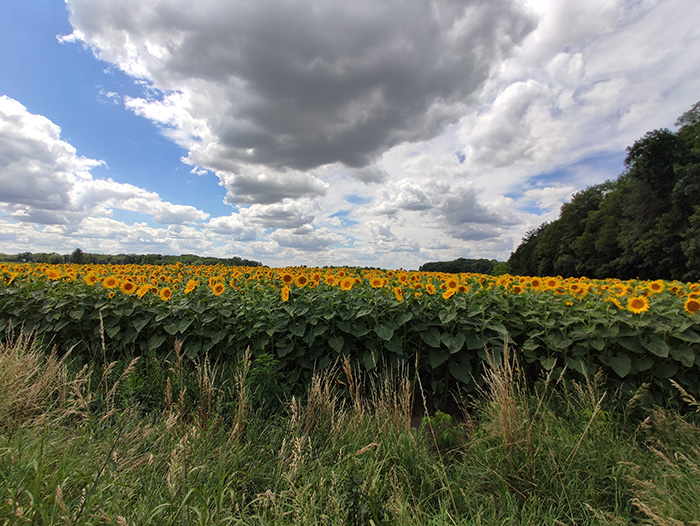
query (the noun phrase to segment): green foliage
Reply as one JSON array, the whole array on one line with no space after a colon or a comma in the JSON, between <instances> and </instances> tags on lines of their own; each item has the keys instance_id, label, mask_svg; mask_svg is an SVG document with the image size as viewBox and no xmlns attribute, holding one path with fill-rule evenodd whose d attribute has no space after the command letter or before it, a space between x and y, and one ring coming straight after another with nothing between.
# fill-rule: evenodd
<instances>
[{"instance_id":1,"label":"green foliage","mask_svg":"<svg viewBox=\"0 0 700 526\"><path fill-rule=\"evenodd\" d=\"M678 120L679 130L675 132L665 129L651 131L628 148L624 172L617 180L590 187L574 195L571 202L563 205L558 219L528 233L509 260L511 273L525 275L585 276L594 278L696 280L699 275L695 244L697 226L691 221L695 208L700 205L700 136L697 116L699 102Z\"/></svg>"},{"instance_id":2,"label":"green foliage","mask_svg":"<svg viewBox=\"0 0 700 526\"><path fill-rule=\"evenodd\" d=\"M230 289L220 296L213 296L206 286L164 302L152 293L141 298L119 293L110 298L108 290L77 282L38 282L0 288L0 335L22 328L63 354L69 350L89 360L118 360L140 355L146 367L150 360L176 360L171 351L179 341L186 360L203 360L206 356L219 365L238 359L249 347L253 361L250 387L267 393L269 409L275 405L281 391L307 384L315 369L326 367L347 356L371 372L379 366L394 368L404 365L420 375L432 399L446 401L452 392L473 393L480 385L479 373L486 358L485 349L500 349L507 338L522 355L526 372L533 378L555 366L593 375L599 368L609 372L610 381L629 389L649 381L660 396L672 396L671 377L695 396L700 395L700 321L683 311L683 299L670 293L651 295L651 311L640 315L619 308L601 295L591 293L581 299L528 289L520 294L474 279L469 293L458 293L445 301L440 294L407 295L399 302L390 290L358 286L348 293L328 284L294 291L288 303L280 300L278 291L272 288Z\"/></svg>"},{"instance_id":3,"label":"green foliage","mask_svg":"<svg viewBox=\"0 0 700 526\"><path fill-rule=\"evenodd\" d=\"M459 273L472 273L491 274L499 262L497 260L479 259L459 258L455 260L443 262L428 262L419 267L419 271L430 272Z\"/></svg>"}]
</instances>

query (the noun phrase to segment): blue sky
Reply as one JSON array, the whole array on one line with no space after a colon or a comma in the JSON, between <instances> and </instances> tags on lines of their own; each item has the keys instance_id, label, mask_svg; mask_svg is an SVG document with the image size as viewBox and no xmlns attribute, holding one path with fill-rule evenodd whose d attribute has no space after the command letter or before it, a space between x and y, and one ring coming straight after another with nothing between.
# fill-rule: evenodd
<instances>
[{"instance_id":1,"label":"blue sky","mask_svg":"<svg viewBox=\"0 0 700 526\"><path fill-rule=\"evenodd\" d=\"M0 25L0 253L55 251L122 252L241 256L272 265L375 265L387 268L416 268L424 262L462 257L507 259L526 231L557 217L559 208L574 192L620 175L626 147L651 129L669 127L700 98L700 4L694 0L529 0L409 1L271 0L256 2L209 0L194 3L181 0L7 0Z\"/></svg>"}]
</instances>

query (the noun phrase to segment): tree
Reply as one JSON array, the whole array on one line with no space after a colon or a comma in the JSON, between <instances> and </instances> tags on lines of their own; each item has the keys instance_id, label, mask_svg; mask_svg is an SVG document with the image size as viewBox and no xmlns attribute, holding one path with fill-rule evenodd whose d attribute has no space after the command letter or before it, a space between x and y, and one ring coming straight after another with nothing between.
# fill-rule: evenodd
<instances>
[{"instance_id":1,"label":"tree","mask_svg":"<svg viewBox=\"0 0 700 526\"><path fill-rule=\"evenodd\" d=\"M85 259L83 251L79 248L76 248L71 254L70 258L70 262L76 264L83 264Z\"/></svg>"}]
</instances>

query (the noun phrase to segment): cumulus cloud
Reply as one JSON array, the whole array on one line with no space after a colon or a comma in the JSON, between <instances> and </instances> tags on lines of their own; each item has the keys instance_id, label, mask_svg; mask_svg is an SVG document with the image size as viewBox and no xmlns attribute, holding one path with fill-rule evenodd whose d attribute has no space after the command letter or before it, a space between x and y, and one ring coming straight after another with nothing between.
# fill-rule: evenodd
<instances>
[{"instance_id":1,"label":"cumulus cloud","mask_svg":"<svg viewBox=\"0 0 700 526\"><path fill-rule=\"evenodd\" d=\"M99 180L92 177L90 170L103 162L98 160L84 158L78 155L74 147L60 138L60 128L44 116L32 114L19 102L3 95L0 99L0 206L8 216L17 221L50 225L77 225L87 216L110 216L113 209L118 209L146 214L160 224L183 224L206 220L210 215L190 205L180 205L162 201L157 194L129 184L118 183L112 180Z\"/></svg>"},{"instance_id":2,"label":"cumulus cloud","mask_svg":"<svg viewBox=\"0 0 700 526\"><path fill-rule=\"evenodd\" d=\"M446 124L456 122L487 77L493 65L501 62L535 25L516 2L501 0L441 1L420 0L376 2L372 0L315 2L309 0L258 2L156 0L149 2L126 0L118 4L105 0L69 0L68 5L75 30L72 38L90 45L99 57L116 65L129 74L150 81L162 96L130 99L127 106L165 127L163 131L189 150L188 162L216 172L229 192L227 199L233 203L270 203L299 195L318 196L322 189L317 182L302 179L295 174L336 162L359 170L354 175L364 182L380 182L384 177L379 170L363 170L394 145L430 139L442 132ZM250 166L264 166L266 170L250 170ZM279 180L288 181L282 193Z\"/></svg>"},{"instance_id":3,"label":"cumulus cloud","mask_svg":"<svg viewBox=\"0 0 700 526\"><path fill-rule=\"evenodd\" d=\"M270 237L281 246L306 251L319 251L327 249L330 246L342 243L346 241L346 237L332 232L327 228L324 227L316 229L307 224L293 230L278 230L272 233Z\"/></svg>"}]
</instances>

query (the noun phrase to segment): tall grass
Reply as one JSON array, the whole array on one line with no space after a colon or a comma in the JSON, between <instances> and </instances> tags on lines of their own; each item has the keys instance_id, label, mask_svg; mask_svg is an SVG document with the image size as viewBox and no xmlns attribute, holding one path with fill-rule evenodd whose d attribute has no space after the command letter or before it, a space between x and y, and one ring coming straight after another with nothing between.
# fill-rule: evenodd
<instances>
[{"instance_id":1,"label":"tall grass","mask_svg":"<svg viewBox=\"0 0 700 526\"><path fill-rule=\"evenodd\" d=\"M643 392L635 396L608 392L600 375L577 383L565 376L525 385L515 355L508 346L488 361L481 394L456 414L426 413L419 380L404 370L366 376L348 361L315 374L305 393L285 396L274 358L243 356L229 363L188 362L181 346L175 347L171 361L159 363L146 359L86 366L58 357L25 337L0 347L0 524L107 524L114 525L209 524L610 524L697 524L700 519L700 429L693 399L688 398L687 414L644 405Z\"/></svg>"}]
</instances>

